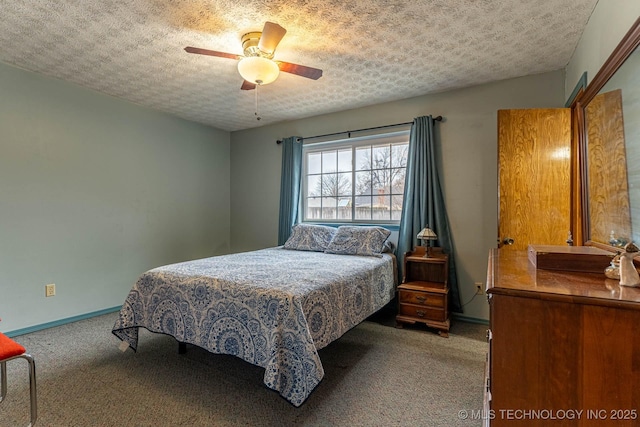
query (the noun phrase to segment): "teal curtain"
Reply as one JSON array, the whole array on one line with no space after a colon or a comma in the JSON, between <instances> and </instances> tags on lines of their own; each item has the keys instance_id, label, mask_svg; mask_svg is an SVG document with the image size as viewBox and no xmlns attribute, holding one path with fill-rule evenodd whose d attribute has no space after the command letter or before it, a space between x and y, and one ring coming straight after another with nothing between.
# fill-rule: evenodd
<instances>
[{"instance_id":1,"label":"teal curtain","mask_svg":"<svg viewBox=\"0 0 640 427\"><path fill-rule=\"evenodd\" d=\"M300 201L302 162L302 138L294 137L283 138L282 147L282 164L279 220L278 245L283 245L290 235L293 225L298 222L299 207Z\"/></svg>"},{"instance_id":2,"label":"teal curtain","mask_svg":"<svg viewBox=\"0 0 640 427\"><path fill-rule=\"evenodd\" d=\"M414 119L411 127L402 213L400 224L397 251L398 260L402 260L405 253L418 245L417 234L428 225L438 236L434 246L442 247L445 253L449 254L449 307L451 311L462 312L453 251L453 244L437 170L435 150L434 123L432 116L422 116ZM403 272L402 262L398 262L398 270L401 280Z\"/></svg>"}]
</instances>

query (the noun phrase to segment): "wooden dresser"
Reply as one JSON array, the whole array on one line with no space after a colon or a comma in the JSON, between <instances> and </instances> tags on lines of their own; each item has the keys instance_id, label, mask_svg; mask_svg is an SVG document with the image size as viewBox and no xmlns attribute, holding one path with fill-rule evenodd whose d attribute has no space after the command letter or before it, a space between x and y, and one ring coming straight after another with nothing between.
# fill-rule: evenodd
<instances>
[{"instance_id":1,"label":"wooden dresser","mask_svg":"<svg viewBox=\"0 0 640 427\"><path fill-rule=\"evenodd\" d=\"M526 251L502 251L494 248L489 255L487 290L490 307L489 351L483 417L485 425L498 426L640 426L640 289L620 287L616 280L607 279L604 274L538 270L529 262Z\"/></svg>"},{"instance_id":2,"label":"wooden dresser","mask_svg":"<svg viewBox=\"0 0 640 427\"><path fill-rule=\"evenodd\" d=\"M403 282L398 288L399 313L396 317L396 324L400 329L404 323L414 324L418 322L439 330L439 334L444 337L448 337L450 325L448 305L448 256L442 252L442 248L431 248L432 252L431 257L425 257L425 247L417 246L415 250L405 254L404 261L404 273Z\"/></svg>"}]
</instances>

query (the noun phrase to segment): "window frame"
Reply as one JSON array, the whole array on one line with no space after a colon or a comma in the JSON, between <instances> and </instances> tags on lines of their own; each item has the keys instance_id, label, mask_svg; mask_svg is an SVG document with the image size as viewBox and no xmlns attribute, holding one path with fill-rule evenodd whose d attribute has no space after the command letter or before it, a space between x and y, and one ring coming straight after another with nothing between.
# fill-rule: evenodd
<instances>
[{"instance_id":1,"label":"window frame","mask_svg":"<svg viewBox=\"0 0 640 427\"><path fill-rule=\"evenodd\" d=\"M371 134L360 136L313 142L303 142L302 153L302 163L300 205L300 221L306 223L336 225L383 225L393 227L399 226L401 219L356 219L355 211L356 187L356 153L357 149L361 147L390 146L404 144L409 144L410 134L410 128L404 130L396 130L389 132ZM309 173L309 154L330 151L339 151L344 148L351 150L351 196L344 196L351 199L351 219L327 218L307 218L307 214L309 195L308 181ZM394 193L391 186L388 195L391 202L393 197L399 195L404 197L404 187L401 193ZM407 160L403 168L406 176ZM383 170L397 169L395 167L390 167ZM337 169L334 173L341 173ZM320 172L320 177L325 173ZM372 199L375 194L371 194Z\"/></svg>"}]
</instances>

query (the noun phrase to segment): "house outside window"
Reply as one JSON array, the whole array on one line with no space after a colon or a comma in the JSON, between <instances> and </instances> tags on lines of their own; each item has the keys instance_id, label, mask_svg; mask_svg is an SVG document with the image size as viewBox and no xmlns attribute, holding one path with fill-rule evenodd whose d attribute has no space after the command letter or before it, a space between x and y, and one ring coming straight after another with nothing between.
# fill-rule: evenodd
<instances>
[{"instance_id":1,"label":"house outside window","mask_svg":"<svg viewBox=\"0 0 640 427\"><path fill-rule=\"evenodd\" d=\"M316 143L311 143L303 145L303 222L398 224L401 218L409 138L409 130L405 131Z\"/></svg>"}]
</instances>

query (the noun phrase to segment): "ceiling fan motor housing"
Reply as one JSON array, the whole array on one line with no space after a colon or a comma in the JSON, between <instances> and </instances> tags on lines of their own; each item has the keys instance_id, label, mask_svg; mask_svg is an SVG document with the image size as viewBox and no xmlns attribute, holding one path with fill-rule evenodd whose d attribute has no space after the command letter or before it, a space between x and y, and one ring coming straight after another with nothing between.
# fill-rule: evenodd
<instances>
[{"instance_id":1,"label":"ceiling fan motor housing","mask_svg":"<svg viewBox=\"0 0 640 427\"><path fill-rule=\"evenodd\" d=\"M245 58L246 57L262 57L272 59L274 55L274 52L265 52L261 50L258 46L262 33L263 32L250 32L243 35L241 39Z\"/></svg>"}]
</instances>

